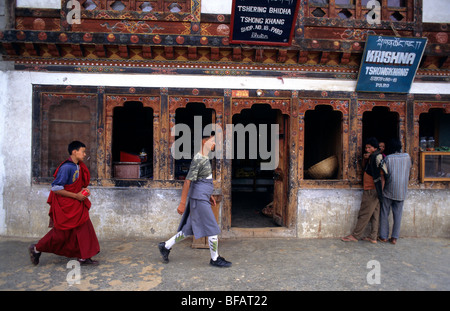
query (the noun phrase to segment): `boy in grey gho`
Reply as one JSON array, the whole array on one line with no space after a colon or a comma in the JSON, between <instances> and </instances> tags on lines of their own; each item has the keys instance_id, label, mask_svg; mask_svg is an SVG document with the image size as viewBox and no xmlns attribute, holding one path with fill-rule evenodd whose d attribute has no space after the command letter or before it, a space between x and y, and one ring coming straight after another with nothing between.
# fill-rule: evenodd
<instances>
[{"instance_id":1,"label":"boy in grey gho","mask_svg":"<svg viewBox=\"0 0 450 311\"><path fill-rule=\"evenodd\" d=\"M212 196L213 188L212 170L208 156L209 152L215 148L214 136L202 138L202 150L195 155L191 163L190 168L183 185L181 201L177 209L178 213L183 215L176 234L166 242L162 242L158 244L159 249L165 263L169 262L168 256L173 245L187 237L194 235L196 239L207 237L210 249L211 257L210 264L219 267L230 267L232 263L227 261L218 254L218 234L220 234L220 230L211 207L211 204L215 206L216 202Z\"/></svg>"}]
</instances>

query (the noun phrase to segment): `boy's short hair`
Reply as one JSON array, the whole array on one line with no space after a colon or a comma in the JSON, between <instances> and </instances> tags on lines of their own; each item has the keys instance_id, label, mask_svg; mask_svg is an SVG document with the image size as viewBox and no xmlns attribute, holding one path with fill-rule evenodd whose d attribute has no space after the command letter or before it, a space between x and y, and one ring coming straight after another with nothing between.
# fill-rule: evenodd
<instances>
[{"instance_id":1,"label":"boy's short hair","mask_svg":"<svg viewBox=\"0 0 450 311\"><path fill-rule=\"evenodd\" d=\"M388 147L388 151L391 153L401 152L402 150L402 145L401 141L397 138L392 138L389 142Z\"/></svg>"},{"instance_id":2,"label":"boy's short hair","mask_svg":"<svg viewBox=\"0 0 450 311\"><path fill-rule=\"evenodd\" d=\"M68 149L69 155L72 155L72 151L74 150L78 150L83 147L85 148L86 147L85 144L79 141L73 141L68 145Z\"/></svg>"},{"instance_id":3,"label":"boy's short hair","mask_svg":"<svg viewBox=\"0 0 450 311\"><path fill-rule=\"evenodd\" d=\"M365 144L367 145L367 144L372 146L373 147L377 149L379 148L379 144L377 139L375 137L371 137L367 139Z\"/></svg>"}]
</instances>

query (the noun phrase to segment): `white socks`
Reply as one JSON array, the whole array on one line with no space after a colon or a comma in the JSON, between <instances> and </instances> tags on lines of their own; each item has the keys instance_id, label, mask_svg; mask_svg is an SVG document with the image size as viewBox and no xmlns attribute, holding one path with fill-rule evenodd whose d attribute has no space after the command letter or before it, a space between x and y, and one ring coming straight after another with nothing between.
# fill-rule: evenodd
<instances>
[{"instance_id":1,"label":"white socks","mask_svg":"<svg viewBox=\"0 0 450 311\"><path fill-rule=\"evenodd\" d=\"M209 246L211 255L211 259L214 261L216 261L218 256L218 236L216 235L214 236L209 236L208 239Z\"/></svg>"},{"instance_id":2,"label":"white socks","mask_svg":"<svg viewBox=\"0 0 450 311\"><path fill-rule=\"evenodd\" d=\"M218 236L216 235L214 236L209 236L208 239L209 249L210 247L211 258L213 261L217 260L218 254ZM173 246L175 244L180 241L184 240L186 237L182 231L179 231L178 233L165 242L165 248L170 250Z\"/></svg>"},{"instance_id":3,"label":"white socks","mask_svg":"<svg viewBox=\"0 0 450 311\"><path fill-rule=\"evenodd\" d=\"M186 236L184 235L182 231L179 231L179 232L167 241L165 243L165 248L167 249L171 249L174 244L178 242L183 240Z\"/></svg>"}]
</instances>

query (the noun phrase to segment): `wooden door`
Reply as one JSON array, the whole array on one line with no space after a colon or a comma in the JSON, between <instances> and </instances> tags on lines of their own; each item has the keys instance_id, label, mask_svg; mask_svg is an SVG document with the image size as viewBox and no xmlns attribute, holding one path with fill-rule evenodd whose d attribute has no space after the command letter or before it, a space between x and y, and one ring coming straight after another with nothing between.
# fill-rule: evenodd
<instances>
[{"instance_id":1,"label":"wooden door","mask_svg":"<svg viewBox=\"0 0 450 311\"><path fill-rule=\"evenodd\" d=\"M288 159L289 155L288 146L289 137L288 139L288 116L281 113L281 111L277 110L277 122L279 126L279 153L278 166L274 172L274 189L273 212L273 218L276 223L281 226L285 226L286 224L287 193L288 175L289 174Z\"/></svg>"}]
</instances>

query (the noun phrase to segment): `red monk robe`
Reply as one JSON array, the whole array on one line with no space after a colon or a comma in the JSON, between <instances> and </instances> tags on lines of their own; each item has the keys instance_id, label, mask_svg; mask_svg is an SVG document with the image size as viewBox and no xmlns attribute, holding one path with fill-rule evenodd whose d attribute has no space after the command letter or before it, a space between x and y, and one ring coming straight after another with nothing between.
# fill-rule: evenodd
<instances>
[{"instance_id":1,"label":"red monk robe","mask_svg":"<svg viewBox=\"0 0 450 311\"><path fill-rule=\"evenodd\" d=\"M58 255L82 259L86 259L90 258L98 253L100 249L97 237L91 221L89 217L89 210L91 206L91 201L87 198L82 201L57 194L51 191L47 201L50 206L49 217L50 215L50 226L54 227L35 245L36 251L53 253ZM79 193L82 189L88 187L90 180L90 174L88 169L84 163L80 161L78 163L80 172L77 180L72 184L64 186L64 190L75 193ZM60 168L66 161L59 166L54 175L56 177Z\"/></svg>"}]
</instances>

